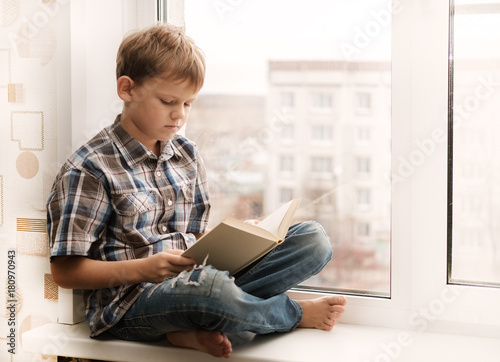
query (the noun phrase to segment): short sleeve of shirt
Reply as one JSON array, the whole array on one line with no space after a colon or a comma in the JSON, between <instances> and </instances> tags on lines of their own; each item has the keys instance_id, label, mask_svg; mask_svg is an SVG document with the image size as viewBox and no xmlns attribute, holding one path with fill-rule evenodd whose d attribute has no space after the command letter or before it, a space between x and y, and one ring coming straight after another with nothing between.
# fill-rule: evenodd
<instances>
[{"instance_id":1,"label":"short sleeve of shirt","mask_svg":"<svg viewBox=\"0 0 500 362\"><path fill-rule=\"evenodd\" d=\"M72 255L87 256L92 243L99 239L106 226L106 221L109 217L111 204L108 196L99 180L84 171L70 168L61 173L54 184L52 191L47 203L47 225L50 243L51 257L56 256Z\"/></svg>"}]
</instances>

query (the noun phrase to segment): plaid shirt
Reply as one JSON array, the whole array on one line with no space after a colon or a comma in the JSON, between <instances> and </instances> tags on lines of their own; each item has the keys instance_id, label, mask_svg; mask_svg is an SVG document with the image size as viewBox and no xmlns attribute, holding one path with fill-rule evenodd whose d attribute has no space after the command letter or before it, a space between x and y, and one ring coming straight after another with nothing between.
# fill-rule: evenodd
<instances>
[{"instance_id":1,"label":"plaid shirt","mask_svg":"<svg viewBox=\"0 0 500 362\"><path fill-rule=\"evenodd\" d=\"M98 260L113 261L145 258L166 249L185 249L197 241L192 233L202 233L207 225L210 206L204 165L195 145L183 137L177 136L163 144L159 159L124 130L118 117L114 124L104 129L76 152L63 166L56 179L47 204L47 224L51 256L79 255ZM91 336L96 336L117 323L150 282L106 289L85 291L87 317L91 328Z\"/></svg>"}]
</instances>

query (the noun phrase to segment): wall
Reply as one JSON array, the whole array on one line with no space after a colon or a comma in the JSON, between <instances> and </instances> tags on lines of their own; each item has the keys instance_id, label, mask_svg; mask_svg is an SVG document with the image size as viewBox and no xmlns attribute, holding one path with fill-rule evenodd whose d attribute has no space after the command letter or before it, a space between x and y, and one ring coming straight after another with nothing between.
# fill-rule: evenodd
<instances>
[{"instance_id":1,"label":"wall","mask_svg":"<svg viewBox=\"0 0 500 362\"><path fill-rule=\"evenodd\" d=\"M54 361L55 357L30 354L22 350L22 333L35 327L57 320L58 289L51 278L50 269L45 204L55 176L69 153L105 125L110 123L122 108L114 90L114 67L116 51L124 33L154 22L156 1L120 0L101 1L93 0L0 0L0 285L4 285L0 298L0 361Z\"/></svg>"},{"instance_id":2,"label":"wall","mask_svg":"<svg viewBox=\"0 0 500 362\"><path fill-rule=\"evenodd\" d=\"M22 333L37 326L56 320L58 291L50 275L45 214L45 204L57 167L56 157L57 147L57 92L58 46L58 27L61 14L66 12L67 3L50 0L1 0L0 5L0 284L5 285L0 302L0 361L41 360L42 356L33 356L22 351Z\"/></svg>"}]
</instances>

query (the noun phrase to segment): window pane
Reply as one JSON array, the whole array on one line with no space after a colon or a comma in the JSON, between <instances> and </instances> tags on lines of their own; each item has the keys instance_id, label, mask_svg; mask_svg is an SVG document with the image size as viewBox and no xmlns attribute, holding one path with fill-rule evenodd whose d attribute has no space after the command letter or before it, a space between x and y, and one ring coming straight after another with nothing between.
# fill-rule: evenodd
<instances>
[{"instance_id":1,"label":"window pane","mask_svg":"<svg viewBox=\"0 0 500 362\"><path fill-rule=\"evenodd\" d=\"M451 260L449 280L454 283L485 285L500 285L500 217L500 148L498 140L500 136L500 124L498 120L500 112L500 94L498 86L500 79L500 49L497 45L500 41L500 1L482 1L456 1L455 15L453 21L454 28L453 45L453 90L452 94L453 112L452 164L451 205L452 225L449 243Z\"/></svg>"},{"instance_id":2,"label":"window pane","mask_svg":"<svg viewBox=\"0 0 500 362\"><path fill-rule=\"evenodd\" d=\"M207 60L207 76L205 85L193 107L186 130L187 136L196 141L206 162L210 178L213 207L211 222L215 224L228 215L241 218L257 217L273 210L293 197L303 198L296 221L312 219L321 222L329 236L334 250L334 259L321 274L303 283L305 287L348 291L388 296L390 289L390 128L391 74L390 70L391 2L386 0L335 1L331 0L292 1L288 0L256 0L245 2L186 0L185 14L187 31L205 52Z\"/></svg>"}]
</instances>

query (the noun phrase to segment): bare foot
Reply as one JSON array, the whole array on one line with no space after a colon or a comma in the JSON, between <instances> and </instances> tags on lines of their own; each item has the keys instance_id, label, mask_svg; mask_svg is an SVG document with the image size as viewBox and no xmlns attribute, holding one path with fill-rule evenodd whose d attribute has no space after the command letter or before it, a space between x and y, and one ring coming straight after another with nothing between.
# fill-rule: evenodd
<instances>
[{"instance_id":1,"label":"bare foot","mask_svg":"<svg viewBox=\"0 0 500 362\"><path fill-rule=\"evenodd\" d=\"M333 328L344 312L346 303L347 301L345 297L341 296L329 296L310 300L302 300L296 301L302 306L303 312L303 317L298 327L307 328L314 328L329 331Z\"/></svg>"},{"instance_id":2,"label":"bare foot","mask_svg":"<svg viewBox=\"0 0 500 362\"><path fill-rule=\"evenodd\" d=\"M169 342L173 345L179 347L196 349L197 350L207 353L216 357L230 357L232 350L231 343L226 336L217 331L210 331L193 329L195 330L169 332L166 336Z\"/></svg>"}]
</instances>

